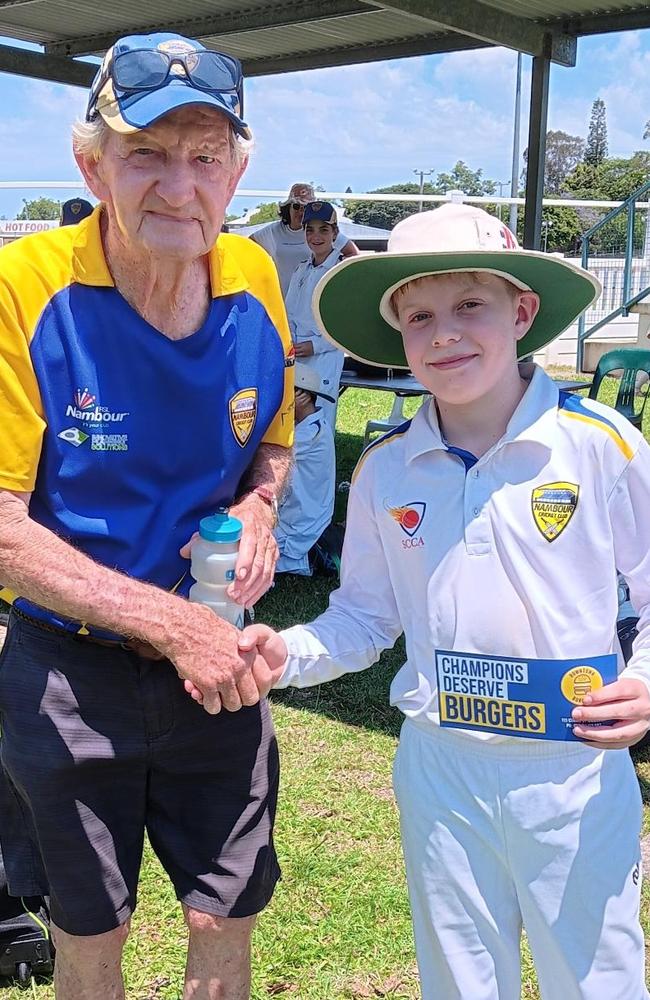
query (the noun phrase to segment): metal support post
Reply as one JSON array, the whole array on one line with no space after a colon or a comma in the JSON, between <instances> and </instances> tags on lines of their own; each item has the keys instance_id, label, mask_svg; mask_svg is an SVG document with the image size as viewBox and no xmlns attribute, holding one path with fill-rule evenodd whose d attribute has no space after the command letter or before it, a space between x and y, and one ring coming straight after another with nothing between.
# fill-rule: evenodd
<instances>
[{"instance_id":1,"label":"metal support post","mask_svg":"<svg viewBox=\"0 0 650 1000\"><path fill-rule=\"evenodd\" d=\"M542 204L544 183L546 138L550 68L550 57L546 55L533 57L529 130L524 223L524 247L528 249L540 249L541 237Z\"/></svg>"}]
</instances>

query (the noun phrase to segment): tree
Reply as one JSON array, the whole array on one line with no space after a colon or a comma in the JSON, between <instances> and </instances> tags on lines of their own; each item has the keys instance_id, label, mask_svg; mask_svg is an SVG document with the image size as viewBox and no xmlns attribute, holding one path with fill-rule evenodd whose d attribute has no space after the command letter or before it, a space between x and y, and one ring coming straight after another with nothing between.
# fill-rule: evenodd
<instances>
[{"instance_id":1,"label":"tree","mask_svg":"<svg viewBox=\"0 0 650 1000\"><path fill-rule=\"evenodd\" d=\"M605 159L596 166L584 162L577 165L571 176L567 178L565 190L572 197L578 199L623 201L646 182L650 168L650 152L636 151L629 159L617 158ZM601 252L622 253L626 243L627 213L622 211L592 239L592 246ZM595 224L606 213L605 209L577 209L584 230ZM634 244L635 250L639 250L643 242L645 227L644 213L637 212L635 222Z\"/></svg>"},{"instance_id":2,"label":"tree","mask_svg":"<svg viewBox=\"0 0 650 1000\"><path fill-rule=\"evenodd\" d=\"M355 222L361 224L391 230L401 220L416 212L418 208L417 203L402 202L366 201L358 201L353 200L344 202L345 214ZM419 184L408 182L378 189L370 193L389 193L419 194ZM425 182L423 189L424 194L437 193L429 182Z\"/></svg>"},{"instance_id":3,"label":"tree","mask_svg":"<svg viewBox=\"0 0 650 1000\"><path fill-rule=\"evenodd\" d=\"M573 207L545 206L542 213L542 231L544 248L549 252L565 253L575 256L580 253L581 237L586 227L577 211ZM517 234L519 240L523 245L523 238L524 222L523 213L518 213Z\"/></svg>"},{"instance_id":4,"label":"tree","mask_svg":"<svg viewBox=\"0 0 650 1000\"><path fill-rule=\"evenodd\" d=\"M579 199L623 201L647 180L650 169L650 154L646 151L636 151L630 159L616 158L609 158L594 166L586 162L580 163L566 180L565 189L574 198Z\"/></svg>"},{"instance_id":5,"label":"tree","mask_svg":"<svg viewBox=\"0 0 650 1000\"><path fill-rule=\"evenodd\" d=\"M247 225L253 225L270 222L277 221L279 217L278 202L260 203L256 208L255 212L247 219Z\"/></svg>"},{"instance_id":6,"label":"tree","mask_svg":"<svg viewBox=\"0 0 650 1000\"><path fill-rule=\"evenodd\" d=\"M600 97L593 102L584 158L584 162L597 168L608 155L606 108L605 103Z\"/></svg>"},{"instance_id":7,"label":"tree","mask_svg":"<svg viewBox=\"0 0 650 1000\"><path fill-rule=\"evenodd\" d=\"M565 179L582 159L586 143L582 137L572 135L560 130L556 131L551 130L546 133L545 168L544 191L547 196L557 195L561 192ZM522 184L525 185L526 167L522 174ZM522 154L527 165L528 150Z\"/></svg>"},{"instance_id":8,"label":"tree","mask_svg":"<svg viewBox=\"0 0 650 1000\"><path fill-rule=\"evenodd\" d=\"M345 214L358 223L391 230L401 220L418 211L417 202L375 202L350 200L344 203ZM473 170L462 161L458 161L449 173L440 173L434 183L424 182L422 194L444 194L449 190L461 190L468 195L488 195L496 193L496 183L483 177L481 169ZM407 182L378 189L371 193L420 194L419 184ZM425 203L425 209L432 209L435 205ZM485 206L489 211L491 206Z\"/></svg>"},{"instance_id":9,"label":"tree","mask_svg":"<svg viewBox=\"0 0 650 1000\"><path fill-rule=\"evenodd\" d=\"M59 219L61 211L61 202L47 197L41 197L41 198L29 200L23 198L23 207L17 217L20 220L55 220Z\"/></svg>"},{"instance_id":10,"label":"tree","mask_svg":"<svg viewBox=\"0 0 650 1000\"><path fill-rule=\"evenodd\" d=\"M434 187L442 193L451 190L462 190L466 195L475 196L496 194L496 182L482 178L482 169L472 170L462 160L457 162L450 173L439 173Z\"/></svg>"}]
</instances>

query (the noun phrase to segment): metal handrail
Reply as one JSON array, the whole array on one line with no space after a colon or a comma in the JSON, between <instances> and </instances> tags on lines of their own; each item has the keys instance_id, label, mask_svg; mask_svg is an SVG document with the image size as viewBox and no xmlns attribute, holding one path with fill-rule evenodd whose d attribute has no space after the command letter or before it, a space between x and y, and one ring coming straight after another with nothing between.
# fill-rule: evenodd
<instances>
[{"instance_id":1,"label":"metal handrail","mask_svg":"<svg viewBox=\"0 0 650 1000\"><path fill-rule=\"evenodd\" d=\"M631 296L633 250L634 246L634 229L637 204L640 198L650 190L650 179L635 191L623 202L609 212L582 235L582 267L589 270L589 254L592 237L606 225L623 212L628 211L623 281L622 298L621 304L607 316L595 324L587 330L585 312L581 315L578 321L577 361L576 366L578 371L582 370L584 358L584 343L586 339L613 319L620 315L627 316L631 307L650 293L650 286Z\"/></svg>"}]
</instances>

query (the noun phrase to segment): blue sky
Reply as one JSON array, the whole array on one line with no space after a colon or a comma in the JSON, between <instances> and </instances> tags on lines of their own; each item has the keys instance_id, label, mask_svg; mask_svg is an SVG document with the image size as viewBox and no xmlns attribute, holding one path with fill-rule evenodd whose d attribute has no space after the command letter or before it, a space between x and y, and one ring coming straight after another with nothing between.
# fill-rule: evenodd
<instances>
[{"instance_id":1,"label":"blue sky","mask_svg":"<svg viewBox=\"0 0 650 1000\"><path fill-rule=\"evenodd\" d=\"M494 180L503 181L510 177L516 53L505 49L487 49L282 75L251 80L246 87L246 113L256 135L256 148L242 187L287 189L293 180L310 180L330 190L366 190L414 178L413 169L448 171L459 158ZM645 123L650 116L650 30L579 39L576 68L551 67L549 128L586 136L592 101L599 96L606 102L610 155L629 156L634 150L650 146L641 139ZM80 89L0 73L0 180L74 180L78 175L70 151L70 124L84 110L85 96ZM20 210L23 197L35 197L33 191L0 191L0 214L11 218ZM530 59L524 59L522 150L526 141ZM255 203L238 198L230 208L238 212ZM67 197L44 189L39 193Z\"/></svg>"}]
</instances>

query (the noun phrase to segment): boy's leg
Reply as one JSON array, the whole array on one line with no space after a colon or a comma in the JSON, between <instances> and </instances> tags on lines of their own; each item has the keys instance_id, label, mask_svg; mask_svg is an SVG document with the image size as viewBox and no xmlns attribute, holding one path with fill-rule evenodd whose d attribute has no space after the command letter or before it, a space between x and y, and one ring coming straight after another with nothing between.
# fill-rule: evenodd
<instances>
[{"instance_id":1,"label":"boy's leg","mask_svg":"<svg viewBox=\"0 0 650 1000\"><path fill-rule=\"evenodd\" d=\"M431 735L407 721L403 727L394 770L394 783L398 803L423 1000L520 1000L520 940L521 920L514 886L507 868L498 803L498 777L482 744L449 731Z\"/></svg>"},{"instance_id":2,"label":"boy's leg","mask_svg":"<svg viewBox=\"0 0 650 1000\"><path fill-rule=\"evenodd\" d=\"M537 775L533 782L529 770L513 768L509 781L510 789L504 796L504 824L523 917L537 971L544 1000L637 1000L649 997L644 984L644 941L639 921L641 796L628 751L595 752L589 748L565 748L565 755L537 762Z\"/></svg>"}]
</instances>

